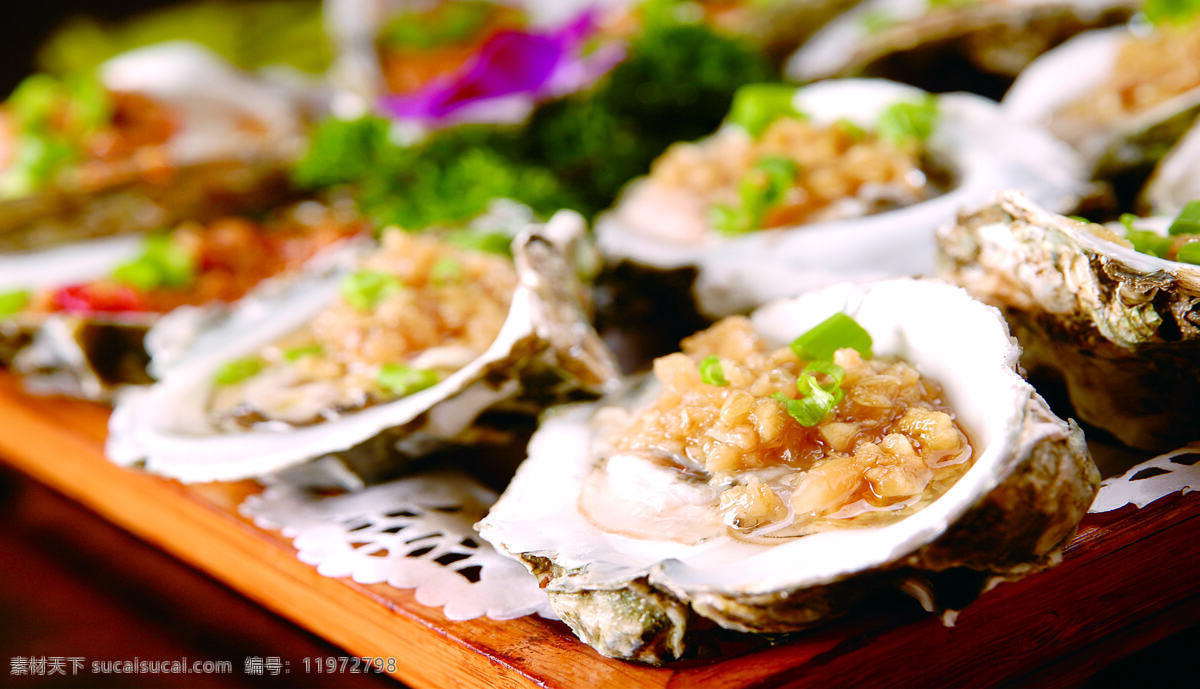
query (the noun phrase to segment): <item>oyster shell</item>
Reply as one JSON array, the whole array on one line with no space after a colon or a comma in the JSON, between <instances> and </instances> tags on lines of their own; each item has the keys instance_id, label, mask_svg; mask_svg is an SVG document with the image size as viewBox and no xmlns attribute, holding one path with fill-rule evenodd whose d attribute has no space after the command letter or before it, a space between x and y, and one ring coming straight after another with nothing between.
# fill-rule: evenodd
<instances>
[{"instance_id":1,"label":"oyster shell","mask_svg":"<svg viewBox=\"0 0 1200 689\"><path fill-rule=\"evenodd\" d=\"M69 241L118 233L154 230L187 219L209 219L247 208L261 208L283 199L289 192L285 165L302 150L307 119L319 108L317 96L306 87L242 74L199 45L177 41L139 49L114 57L99 68L101 80L107 90L145 95L170 110L178 126L156 154L109 165L102 180L84 180L69 172L49 187L32 194L0 201L0 251L34 249Z\"/></svg>"},{"instance_id":2,"label":"oyster shell","mask_svg":"<svg viewBox=\"0 0 1200 689\"><path fill-rule=\"evenodd\" d=\"M1125 113L1115 121L1092 117L1066 116L1067 106L1079 101L1110 79L1123 46L1129 41L1150 35L1144 26L1130 25L1083 33L1034 61L1014 83L1002 101L1003 110L1018 120L1042 125L1078 150L1092 169L1094 178L1109 179L1121 174L1145 175L1169 147L1187 131L1200 109L1200 85L1143 109ZM1101 106L1088 103L1085 107L1089 114Z\"/></svg>"},{"instance_id":3,"label":"oyster shell","mask_svg":"<svg viewBox=\"0 0 1200 689\"><path fill-rule=\"evenodd\" d=\"M1189 202L1200 197L1200 127L1195 124L1158 162L1140 193L1137 202L1138 210L1144 214L1175 215Z\"/></svg>"},{"instance_id":4,"label":"oyster shell","mask_svg":"<svg viewBox=\"0 0 1200 689\"><path fill-rule=\"evenodd\" d=\"M1053 564L1096 493L1099 477L1077 425L1058 419L1018 373L1018 351L999 312L970 298L964 291L937 281L899 280L859 285L840 285L764 306L750 317L758 333L779 346L837 311L848 313L873 335L876 353L899 355L942 385L944 397L974 445L974 464L939 498L919 511L887 525L825 531L769 545L717 536L689 545L670 540L629 538L599 528L581 512L581 493L606 444L597 412L609 404L636 409L646 398L646 390L627 392L599 403L566 407L548 415L530 443L529 456L478 531L501 551L523 562L547 591L557 612L582 639L605 655L657 664L687 655L702 617L730 629L754 632L782 632L802 629L843 611L870 590L889 585L912 585L926 573L967 567L986 576L1019 577ZM649 504L690 502L688 498L662 489L663 481L629 488L630 499Z\"/></svg>"},{"instance_id":5,"label":"oyster shell","mask_svg":"<svg viewBox=\"0 0 1200 689\"><path fill-rule=\"evenodd\" d=\"M947 171L952 179L945 193L896 209L839 220L819 221L725 237L710 229L704 214L692 208L705 199L680 198L681 193L645 179L633 182L613 209L596 220L597 246L613 262L624 260L658 269L697 266L698 275L694 291L700 311L714 317L744 310L759 303L849 279L866 280L933 272L933 230L960 210L986 201L996 189L1016 186L1051 207L1066 211L1074 206L1085 188L1082 164L1071 150L1038 128L1014 123L1003 115L992 101L968 94L938 95L939 118L924 147L933 167ZM829 125L844 119L870 128L883 110L895 102L917 100L927 95L919 89L881 80L831 80L796 89L794 106L816 124ZM702 144L728 137L745 137L743 130L728 124Z\"/></svg>"},{"instance_id":6,"label":"oyster shell","mask_svg":"<svg viewBox=\"0 0 1200 689\"><path fill-rule=\"evenodd\" d=\"M326 420L298 426L276 421L253 425L249 430L229 431L210 412L215 373L227 362L254 352L309 323L338 293L339 283L357 261L349 261L313 279L276 284L244 300L223 318L208 320L210 327L156 368L162 381L141 392L120 399L111 421L107 454L123 465L144 460L146 469L188 482L231 480L267 475L317 459L334 474L331 479L354 488L395 467L397 457L419 455L459 437L482 411L501 403L520 403L524 397L578 389L603 390L618 378L616 366L588 322L582 290L568 257L586 229L580 215L562 211L544 226L530 226L513 241L517 281L502 328L489 347L432 386L389 401L329 415ZM332 476L317 471L315 480L330 481ZM162 327L169 331L179 330L168 318Z\"/></svg>"},{"instance_id":7,"label":"oyster shell","mask_svg":"<svg viewBox=\"0 0 1200 689\"><path fill-rule=\"evenodd\" d=\"M1016 77L1032 59L1082 30L1118 24L1129 19L1142 3L1130 0L1017 0L935 4L924 0L872 0L860 3L819 31L789 58L785 71L790 80L803 82L838 76L865 74L911 81L931 90L967 89L988 89ZM974 74L963 75L959 66L945 66L956 59L975 69Z\"/></svg>"},{"instance_id":8,"label":"oyster shell","mask_svg":"<svg viewBox=\"0 0 1200 689\"><path fill-rule=\"evenodd\" d=\"M1200 391L1195 384L1200 368L1200 267L1147 255L1092 234L1088 225L1044 210L1018 192L1004 192L992 204L965 214L937 231L942 275L984 300L1001 307L1024 348L1023 363L1032 375L1046 374L1063 379L1079 418L1107 431L1129 446L1154 450L1168 449L1198 439L1200 426Z\"/></svg>"}]
</instances>

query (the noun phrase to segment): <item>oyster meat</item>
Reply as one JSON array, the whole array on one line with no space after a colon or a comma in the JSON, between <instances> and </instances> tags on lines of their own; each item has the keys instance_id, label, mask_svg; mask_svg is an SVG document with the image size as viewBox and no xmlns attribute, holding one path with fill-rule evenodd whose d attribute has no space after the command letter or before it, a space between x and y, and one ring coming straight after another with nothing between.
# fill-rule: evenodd
<instances>
[{"instance_id":1,"label":"oyster meat","mask_svg":"<svg viewBox=\"0 0 1200 689\"><path fill-rule=\"evenodd\" d=\"M960 210L983 202L997 189L1016 185L1048 205L1065 211L1073 207L1084 190L1082 166L1075 153L1039 128L1013 123L991 101L967 94L931 96L917 89L883 80L831 80L795 89L787 103L794 115L781 114L754 137L739 123L729 122L708 140L678 146L658 161L649 177L631 183L615 207L596 221L597 243L607 258L662 270L695 265L698 275L694 290L699 309L712 317L738 312L769 300L849 279L875 279L933 272L933 229ZM763 216L768 226L731 222L718 225L718 212L731 208L734 221L752 204L744 197L758 174L773 179L768 163L784 169L778 202ZM926 111L932 118L924 140L906 139L897 144L874 133L898 107ZM779 86L768 94L775 108L788 87ZM736 100L731 118L736 121L740 109Z\"/></svg>"},{"instance_id":2,"label":"oyster meat","mask_svg":"<svg viewBox=\"0 0 1200 689\"><path fill-rule=\"evenodd\" d=\"M747 321L730 319L684 344L693 355L677 354L656 361L656 379L648 379L598 403L565 407L546 415L514 480L477 529L502 552L523 562L547 592L556 611L582 639L605 655L657 664L690 654L704 618L746 633L800 630L844 611L871 590L892 585L925 590L925 574L963 568L987 577L1017 578L1055 563L1098 489L1099 477L1077 425L1057 418L1018 373L1018 351L999 312L936 280L897 280L859 285L839 285L761 307ZM873 339L873 347L847 344L825 364L796 362L800 344L841 313L851 316ZM803 422L783 398L799 370L834 376L834 385L812 382L833 401L833 415ZM752 395L751 426L737 427L738 407ZM680 423L690 427L675 446L645 438L670 438ZM793 366L781 384L764 364ZM679 381L691 376L692 391L680 398ZM861 460L862 476L841 470ZM879 411L903 398L908 407ZM696 405L702 398L717 398L717 406ZM880 402L878 382L891 380ZM778 433L772 419L791 424ZM790 348L786 343L813 327Z\"/></svg>"},{"instance_id":3,"label":"oyster meat","mask_svg":"<svg viewBox=\"0 0 1200 689\"><path fill-rule=\"evenodd\" d=\"M1200 266L1168 260L1136 251L1097 226L1048 212L1017 192L1004 192L993 203L963 215L937 231L942 275L984 300L1001 307L1024 348L1023 364L1032 375L1047 375L1064 380L1073 405L1081 420L1110 432L1126 445L1152 450L1170 449L1200 438L1200 392L1196 384L1200 369ZM1165 235L1166 222L1148 225Z\"/></svg>"},{"instance_id":4,"label":"oyster meat","mask_svg":"<svg viewBox=\"0 0 1200 689\"><path fill-rule=\"evenodd\" d=\"M314 277L267 286L218 319L200 318L206 328L191 328L197 314L184 314L184 328L171 317L161 323L164 333L199 331L193 340L173 335L174 353L154 363L161 382L119 401L110 425L108 456L121 464L144 460L146 469L185 481L231 480L266 475L321 458L335 480L353 487L395 468L397 458L419 455L449 441L469 441L472 421L485 410L502 403L520 408L579 390L602 390L617 378L616 366L588 323L584 299L571 256L585 229L579 215L563 211L546 224L526 227L513 242L515 269L505 259L459 248L442 239L390 230L379 249L357 256Z\"/></svg>"}]
</instances>

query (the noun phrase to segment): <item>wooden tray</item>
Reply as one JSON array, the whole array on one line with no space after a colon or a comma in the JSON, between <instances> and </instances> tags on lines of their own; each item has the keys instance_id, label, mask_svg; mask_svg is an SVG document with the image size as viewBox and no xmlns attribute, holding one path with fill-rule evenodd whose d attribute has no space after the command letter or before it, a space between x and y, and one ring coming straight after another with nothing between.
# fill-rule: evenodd
<instances>
[{"instance_id":1,"label":"wooden tray","mask_svg":"<svg viewBox=\"0 0 1200 689\"><path fill-rule=\"evenodd\" d=\"M476 686L521 687L657 687L984 686L1078 683L1116 659L1188 627L1200 619L1200 504L1200 495L1171 495L1141 510L1128 506L1110 514L1089 516L1058 567L991 591L963 611L952 629L911 604L892 601L771 646L729 645L724 656L654 669L603 658L578 641L563 624L531 617L505 622L482 619L455 623L416 601L409 591L324 577L297 559L290 543L279 534L258 529L235 512L240 500L259 489L254 483L184 485L116 467L102 457L108 410L85 402L27 397L9 375L0 373L0 455L11 464L343 648L348 655L396 658L395 677L415 687Z\"/></svg>"}]
</instances>

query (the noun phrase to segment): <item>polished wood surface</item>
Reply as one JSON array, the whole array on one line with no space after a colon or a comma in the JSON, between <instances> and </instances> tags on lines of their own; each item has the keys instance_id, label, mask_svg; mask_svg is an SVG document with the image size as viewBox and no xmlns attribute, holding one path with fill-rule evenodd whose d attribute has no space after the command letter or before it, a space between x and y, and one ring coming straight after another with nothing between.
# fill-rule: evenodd
<instances>
[{"instance_id":1,"label":"polished wood surface","mask_svg":"<svg viewBox=\"0 0 1200 689\"><path fill-rule=\"evenodd\" d=\"M187 486L113 466L101 456L107 412L82 402L28 398L7 375L0 378L0 455L17 468L345 650L349 655L397 658L396 678L416 687L472 686L547 687L605 686L620 687L931 686L1076 685L1116 659L1194 625L1200 618L1200 518L1200 495L1170 496L1140 511L1132 508L1088 518L1060 567L992 590L966 609L949 629L905 599L883 596L838 623L766 647L738 635L722 639L724 656L651 669L602 658L577 641L562 624L538 619L447 621L437 609L419 605L408 591L323 577L297 559L286 538L258 529L235 513L237 503L258 487L250 483Z\"/></svg>"}]
</instances>

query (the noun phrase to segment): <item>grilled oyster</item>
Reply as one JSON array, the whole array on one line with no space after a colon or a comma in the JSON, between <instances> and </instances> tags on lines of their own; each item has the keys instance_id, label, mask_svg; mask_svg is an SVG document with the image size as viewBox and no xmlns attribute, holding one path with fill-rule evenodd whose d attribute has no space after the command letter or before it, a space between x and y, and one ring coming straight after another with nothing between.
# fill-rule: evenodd
<instances>
[{"instance_id":1,"label":"grilled oyster","mask_svg":"<svg viewBox=\"0 0 1200 689\"><path fill-rule=\"evenodd\" d=\"M245 209L260 209L283 200L290 191L284 166L301 151L307 119L314 114L316 97L305 88L240 73L215 55L196 45L179 42L141 48L113 58L99 67L100 98L110 101L97 109L112 111L106 120L83 131L59 135L64 139L80 138L64 167L47 179L26 179L18 161L9 160L0 173L0 250L36 249L76 239L157 229L188 219L207 220ZM10 147L24 150L27 132L13 130L21 118L9 112L2 119Z\"/></svg>"},{"instance_id":2,"label":"grilled oyster","mask_svg":"<svg viewBox=\"0 0 1200 689\"><path fill-rule=\"evenodd\" d=\"M963 568L988 576L1019 577L1054 563L1098 489L1099 477L1077 425L1059 420L1017 372L1018 351L998 311L971 299L964 291L937 281L896 280L862 285L839 285L762 307L749 320L768 348L756 350L741 330L699 364L679 353L658 361L654 379L598 403L563 408L545 418L516 477L478 529L497 549L523 562L547 591L556 610L581 638L603 654L657 664L682 657L691 650L701 617L742 632L781 632L802 629L843 611L869 590L892 584L923 588L923 574ZM850 315L873 336L877 360L867 361L855 349L838 349L845 400L814 429L787 427L801 442L779 445L762 433L783 411L799 420L779 396L761 397L775 384L773 371L754 373L763 361L801 366L785 343L838 311ZM919 391L894 428L870 424L878 379L854 372L867 366L899 376L885 397L894 401ZM697 427L678 448L642 442L648 428L667 429L671 415ZM740 401L756 395L749 428L730 427ZM877 450L882 454L861 477L840 470ZM924 458L888 480L882 475L910 459L916 445ZM783 463L756 463L767 445ZM935 449L951 451L949 463L929 462ZM719 406L696 406L696 396L719 396ZM726 461L754 464L748 471L729 472ZM693 376L692 392L679 393L679 378ZM711 357L725 367L720 375L704 369ZM917 382L912 366L941 386ZM909 413L926 420L906 427ZM963 456L964 433L969 445L969 467ZM836 368L807 366L832 376Z\"/></svg>"},{"instance_id":3,"label":"grilled oyster","mask_svg":"<svg viewBox=\"0 0 1200 689\"><path fill-rule=\"evenodd\" d=\"M937 231L942 274L984 300L1001 307L1024 348L1023 365L1034 375L1049 375L1063 380L1079 418L1107 431L1129 446L1154 450L1170 449L1197 439L1200 422L1200 395L1195 384L1200 368L1200 267L1147 255L1115 241L1099 227L1045 211L1017 192L1005 192L992 204L966 214Z\"/></svg>"},{"instance_id":4,"label":"grilled oyster","mask_svg":"<svg viewBox=\"0 0 1200 689\"><path fill-rule=\"evenodd\" d=\"M0 366L12 365L29 391L106 401L120 385L151 383L146 367L150 359L143 341L148 329L167 312L182 307L236 301L261 280L301 271L308 261L366 229L364 223L352 209L310 200L278 209L259 223L240 217L225 217L207 224L185 222L170 232L141 237L123 236L90 240L37 251L0 253Z\"/></svg>"},{"instance_id":5,"label":"grilled oyster","mask_svg":"<svg viewBox=\"0 0 1200 689\"><path fill-rule=\"evenodd\" d=\"M1083 33L1035 61L1023 72L1003 99L1002 108L1017 120L1045 125L1057 136L1075 147L1085 158L1097 179L1111 180L1119 176L1133 177L1139 184L1165 151L1189 129L1200 107L1200 81L1187 69L1200 49L1200 34L1192 27L1131 25Z\"/></svg>"},{"instance_id":6,"label":"grilled oyster","mask_svg":"<svg viewBox=\"0 0 1200 689\"><path fill-rule=\"evenodd\" d=\"M544 226L527 227L513 242L515 269L503 258L457 248L433 237L389 231L381 248L311 279L269 286L214 322L156 369L161 382L120 401L111 419L108 456L121 464L144 460L146 469L185 481L231 480L266 475L322 458L341 483L353 486L394 469L398 457L419 455L452 440L468 440L472 422L483 411L501 403L523 408L580 389L602 390L616 378L616 368L588 322L574 264L567 258L586 228L578 214L563 211ZM179 330L168 318L163 329ZM331 480L317 471L317 480Z\"/></svg>"},{"instance_id":7,"label":"grilled oyster","mask_svg":"<svg viewBox=\"0 0 1200 689\"><path fill-rule=\"evenodd\" d=\"M740 114L776 110L789 87L766 86L764 104L735 102L730 121L708 140L676 146L657 162L649 177L631 183L616 206L596 221L597 244L607 258L662 270L690 266L699 270L694 290L700 311L715 317L741 311L768 300L849 279L875 279L933 272L933 229L959 210L983 202L998 188L1016 185L1050 206L1068 211L1084 190L1082 166L1074 153L1040 129L1010 122L989 100L966 94L933 95L884 80L831 80L796 89L782 102L791 108L753 136L737 120ZM760 213L765 223L718 226L719 212L731 208L740 213L750 206L745 193L761 174L769 182L777 175L768 163L784 171L775 205ZM926 116L929 126L922 141L901 134L899 144L875 133L895 114L907 125Z\"/></svg>"},{"instance_id":8,"label":"grilled oyster","mask_svg":"<svg viewBox=\"0 0 1200 689\"><path fill-rule=\"evenodd\" d=\"M834 76L867 75L898 79L935 91L963 89L998 96L1032 59L1083 30L1114 25L1128 20L1141 3L1130 0L991 0L976 2L931 2L927 0L872 0L860 3L822 29L789 58L786 70L789 79L805 82Z\"/></svg>"}]
</instances>

